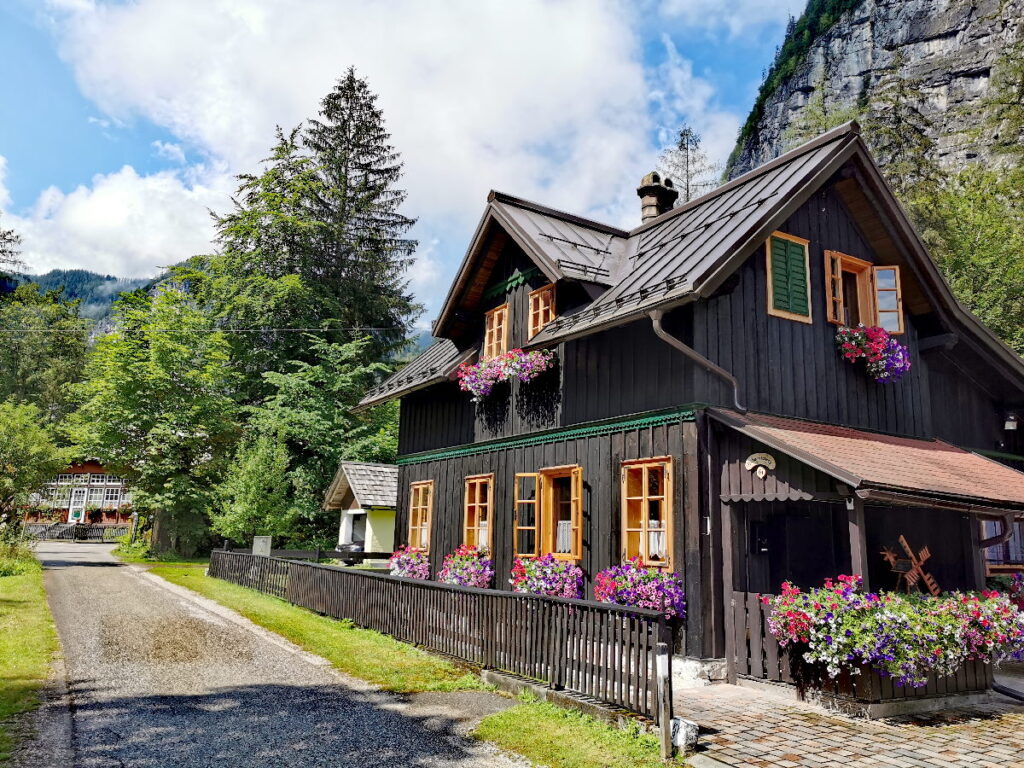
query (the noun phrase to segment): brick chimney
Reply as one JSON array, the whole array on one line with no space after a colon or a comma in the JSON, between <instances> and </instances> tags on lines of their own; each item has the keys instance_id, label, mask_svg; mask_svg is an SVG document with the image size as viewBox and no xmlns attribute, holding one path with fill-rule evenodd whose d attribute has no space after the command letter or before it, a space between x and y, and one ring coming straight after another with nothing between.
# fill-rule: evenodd
<instances>
[{"instance_id":1,"label":"brick chimney","mask_svg":"<svg viewBox=\"0 0 1024 768\"><path fill-rule=\"evenodd\" d=\"M636 192L641 199L641 219L644 223L672 209L675 202L679 195L670 178L661 176L656 170L644 176Z\"/></svg>"}]
</instances>

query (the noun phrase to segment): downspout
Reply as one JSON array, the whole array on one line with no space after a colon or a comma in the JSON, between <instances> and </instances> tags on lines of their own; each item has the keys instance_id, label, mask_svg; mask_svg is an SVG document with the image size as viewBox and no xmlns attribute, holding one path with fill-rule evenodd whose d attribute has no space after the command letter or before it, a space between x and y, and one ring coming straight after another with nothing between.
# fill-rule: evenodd
<instances>
[{"instance_id":1,"label":"downspout","mask_svg":"<svg viewBox=\"0 0 1024 768\"><path fill-rule=\"evenodd\" d=\"M978 549L985 549L1006 543L1012 536L1014 531L1013 528L1015 513L1010 512L996 519L1001 523L1001 531L993 536L980 541L978 544Z\"/></svg>"},{"instance_id":2,"label":"downspout","mask_svg":"<svg viewBox=\"0 0 1024 768\"><path fill-rule=\"evenodd\" d=\"M735 409L741 413L747 413L747 408L740 404L737 379L730 373L705 357L676 337L670 334L663 328L662 321L664 309L654 309L648 313L651 319L654 332L659 338L682 353L705 370L730 384L732 388Z\"/></svg>"}]
</instances>

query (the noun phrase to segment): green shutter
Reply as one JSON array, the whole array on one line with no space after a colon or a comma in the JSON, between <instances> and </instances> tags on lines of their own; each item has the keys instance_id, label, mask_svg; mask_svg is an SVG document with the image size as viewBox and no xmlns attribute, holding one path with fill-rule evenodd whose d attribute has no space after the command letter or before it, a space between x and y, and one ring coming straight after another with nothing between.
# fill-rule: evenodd
<instances>
[{"instance_id":1,"label":"green shutter","mask_svg":"<svg viewBox=\"0 0 1024 768\"><path fill-rule=\"evenodd\" d=\"M807 263L805 255L805 245L777 237L771 237L772 304L775 309L809 317Z\"/></svg>"}]
</instances>

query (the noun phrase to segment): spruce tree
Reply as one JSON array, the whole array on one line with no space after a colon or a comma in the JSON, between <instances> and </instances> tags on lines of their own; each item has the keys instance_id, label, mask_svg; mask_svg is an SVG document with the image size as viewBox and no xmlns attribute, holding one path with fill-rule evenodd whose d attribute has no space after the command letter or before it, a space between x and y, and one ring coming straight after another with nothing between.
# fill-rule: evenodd
<instances>
[{"instance_id":1,"label":"spruce tree","mask_svg":"<svg viewBox=\"0 0 1024 768\"><path fill-rule=\"evenodd\" d=\"M20 236L12 229L5 229L0 225L0 278L7 276L6 270L14 270L23 266L19 257L18 245L20 244L21 240Z\"/></svg>"},{"instance_id":2,"label":"spruce tree","mask_svg":"<svg viewBox=\"0 0 1024 768\"><path fill-rule=\"evenodd\" d=\"M416 221L400 212L407 193L398 187L402 172L402 161L391 143L376 96L351 67L322 101L318 118L309 120L302 135L303 143L311 155L319 176L321 194L311 199L315 218L324 224L318 256L319 279L339 297L345 324L372 328L375 354L396 349L403 342L419 309L411 300L404 275L417 244L406 236Z\"/></svg>"},{"instance_id":3,"label":"spruce tree","mask_svg":"<svg viewBox=\"0 0 1024 768\"><path fill-rule=\"evenodd\" d=\"M715 186L722 168L710 160L701 147L702 140L700 134L684 123L679 131L678 138L675 146L663 152L659 160L659 167L663 174L671 178L679 191L681 201L686 202L702 194Z\"/></svg>"}]
</instances>

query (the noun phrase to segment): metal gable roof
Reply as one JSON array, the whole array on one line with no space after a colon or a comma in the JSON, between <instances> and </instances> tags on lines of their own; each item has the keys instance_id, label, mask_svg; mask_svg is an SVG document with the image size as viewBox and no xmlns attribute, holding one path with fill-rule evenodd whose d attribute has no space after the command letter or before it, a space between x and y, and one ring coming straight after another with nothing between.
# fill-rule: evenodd
<instances>
[{"instance_id":1,"label":"metal gable roof","mask_svg":"<svg viewBox=\"0 0 1024 768\"><path fill-rule=\"evenodd\" d=\"M476 350L459 351L455 344L447 339L441 339L422 352L402 368L368 391L360 402L357 408L365 408L445 380L451 375L461 362L470 359L476 354Z\"/></svg>"}]
</instances>

